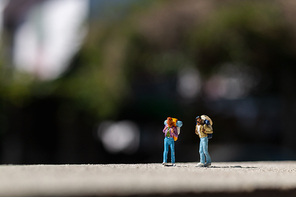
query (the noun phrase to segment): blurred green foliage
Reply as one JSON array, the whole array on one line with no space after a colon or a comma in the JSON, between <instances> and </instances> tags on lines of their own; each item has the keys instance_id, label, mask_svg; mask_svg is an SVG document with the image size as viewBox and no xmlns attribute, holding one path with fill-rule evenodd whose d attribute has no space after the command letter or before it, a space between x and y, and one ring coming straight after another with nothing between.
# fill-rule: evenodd
<instances>
[{"instance_id":1,"label":"blurred green foliage","mask_svg":"<svg viewBox=\"0 0 296 197\"><path fill-rule=\"evenodd\" d=\"M126 16L116 20L106 21L92 21L88 36L80 52L75 58L69 71L59 79L48 82L41 82L26 74L21 73L1 63L1 75L0 88L2 100L18 105L24 104L31 99L45 97L49 95L60 98L73 102L73 107L86 112L98 118L102 119L116 116L121 107L132 95L131 85L139 73L148 73L153 78L164 78L177 74L182 67L194 66L201 70L204 77L224 62L244 63L253 66L263 66L267 68L270 63L279 62L291 57L292 52L289 48L290 36L287 32L288 27L283 17L281 8L273 1L228 1L224 3L214 1L220 6L208 6L205 17L200 17L190 12L183 18L191 18L189 22L185 20L175 20L174 14L178 14L177 10L182 8L183 1L152 1L144 6L135 8ZM155 36L148 32L164 32ZM188 23L186 27L181 26L184 22Z\"/></svg>"},{"instance_id":2,"label":"blurred green foliage","mask_svg":"<svg viewBox=\"0 0 296 197\"><path fill-rule=\"evenodd\" d=\"M225 62L231 62L237 64L245 64L258 67L264 67L282 63L290 55L290 50L289 45L292 39L287 24L284 19L281 8L275 2L257 1L240 1L224 5L205 20L192 31L188 41L189 47L195 58L196 63L202 67L204 71L209 70L213 70Z\"/></svg>"}]
</instances>

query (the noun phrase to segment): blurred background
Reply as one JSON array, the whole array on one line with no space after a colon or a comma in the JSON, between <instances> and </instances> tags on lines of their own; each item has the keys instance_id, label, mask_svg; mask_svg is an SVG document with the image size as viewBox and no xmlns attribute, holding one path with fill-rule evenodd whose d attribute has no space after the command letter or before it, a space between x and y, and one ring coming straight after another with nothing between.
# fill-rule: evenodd
<instances>
[{"instance_id":1,"label":"blurred background","mask_svg":"<svg viewBox=\"0 0 296 197\"><path fill-rule=\"evenodd\" d=\"M199 138L194 134L196 116L205 114L213 119L214 136L209 142L209 149L213 162L226 161L296 160L296 68L296 2L292 0L224 0L62 0L0 0L0 76L0 163L5 164L19 164L102 163L129 163L162 162L163 146L163 122L169 115L184 122L179 139L175 144L177 162L199 162Z\"/></svg>"}]
</instances>

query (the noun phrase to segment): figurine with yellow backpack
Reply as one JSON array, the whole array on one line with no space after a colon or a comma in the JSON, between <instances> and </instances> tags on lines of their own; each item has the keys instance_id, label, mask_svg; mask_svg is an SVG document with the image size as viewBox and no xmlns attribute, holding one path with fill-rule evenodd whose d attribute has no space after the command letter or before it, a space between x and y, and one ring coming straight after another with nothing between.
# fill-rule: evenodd
<instances>
[{"instance_id":1,"label":"figurine with yellow backpack","mask_svg":"<svg viewBox=\"0 0 296 197\"><path fill-rule=\"evenodd\" d=\"M180 128L183 124L182 122L175 118L168 117L166 121L164 122L165 126L163 130L164 136L165 134L164 143L163 161L162 165L167 165L167 157L169 149L170 146L171 154L171 162L174 167L175 165L175 157L174 142L177 141L178 137L178 136L180 133Z\"/></svg>"}]
</instances>

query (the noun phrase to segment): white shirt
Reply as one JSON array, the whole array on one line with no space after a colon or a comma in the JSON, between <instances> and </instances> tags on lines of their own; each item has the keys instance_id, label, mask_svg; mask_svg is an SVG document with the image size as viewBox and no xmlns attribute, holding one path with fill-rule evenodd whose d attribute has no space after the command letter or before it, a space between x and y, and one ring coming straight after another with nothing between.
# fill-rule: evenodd
<instances>
[{"instance_id":1,"label":"white shirt","mask_svg":"<svg viewBox=\"0 0 296 197\"><path fill-rule=\"evenodd\" d=\"M199 134L199 137L201 135L200 132L200 126L202 125L197 125L197 130Z\"/></svg>"}]
</instances>

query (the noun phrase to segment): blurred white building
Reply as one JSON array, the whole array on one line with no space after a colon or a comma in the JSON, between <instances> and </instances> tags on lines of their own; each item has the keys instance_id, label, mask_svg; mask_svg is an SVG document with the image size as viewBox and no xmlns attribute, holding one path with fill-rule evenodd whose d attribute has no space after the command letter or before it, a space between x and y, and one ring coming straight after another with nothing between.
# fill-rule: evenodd
<instances>
[{"instance_id":1,"label":"blurred white building","mask_svg":"<svg viewBox=\"0 0 296 197\"><path fill-rule=\"evenodd\" d=\"M11 53L13 66L18 69L32 74L41 80L51 80L57 78L67 69L71 60L80 47L87 32L87 23L89 8L89 0L24 0L20 1L14 0L9 0L7 3L3 13L4 15L4 24L11 35L12 46L10 51Z\"/></svg>"}]
</instances>

